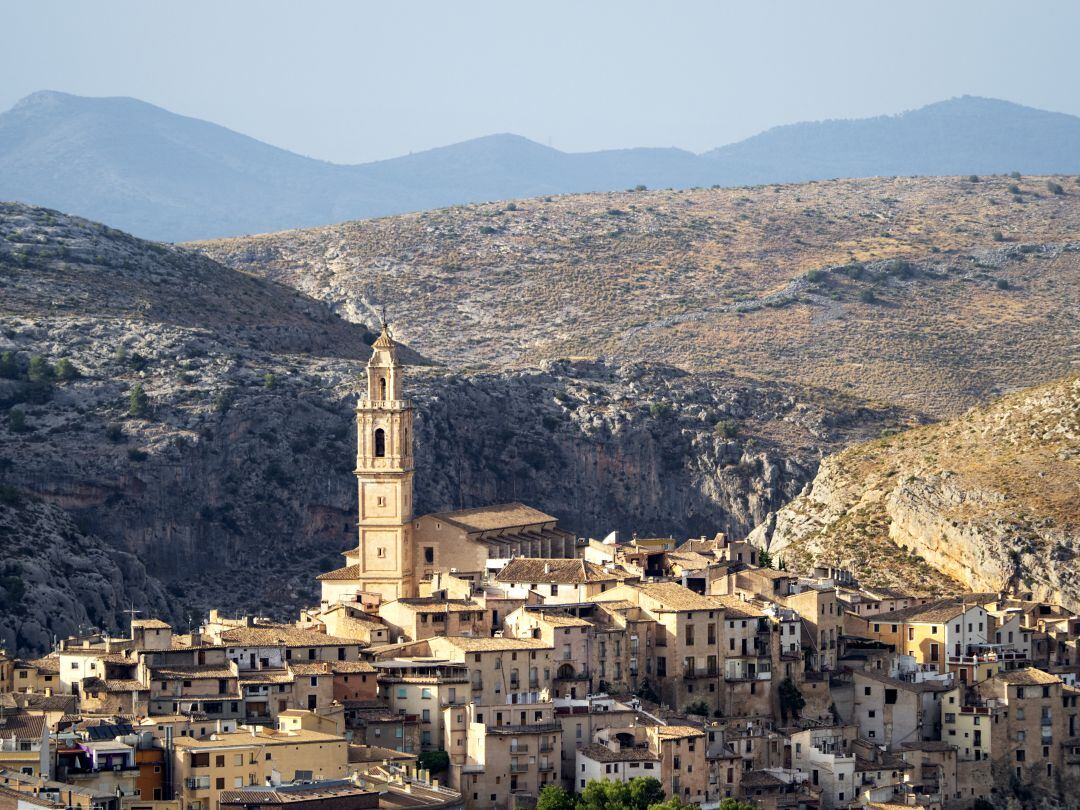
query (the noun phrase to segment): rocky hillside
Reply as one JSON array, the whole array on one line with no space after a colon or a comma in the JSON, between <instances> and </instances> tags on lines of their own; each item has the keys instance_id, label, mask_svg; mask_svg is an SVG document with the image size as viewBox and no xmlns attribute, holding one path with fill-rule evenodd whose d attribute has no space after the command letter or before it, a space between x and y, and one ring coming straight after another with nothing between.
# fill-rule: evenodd
<instances>
[{"instance_id":1,"label":"rocky hillside","mask_svg":"<svg viewBox=\"0 0 1080 810\"><path fill-rule=\"evenodd\" d=\"M452 366L530 367L545 359L572 356L602 357L614 362L659 361L694 371L724 370L747 376L839 391L939 416L954 415L990 396L1066 374L1080 331L1075 312L1080 303L1080 188L1073 178L1001 177L974 178L888 178L749 188L580 195L471 206L307 230L203 243L196 247L227 264L286 284L331 304L349 320L371 322L373 309L387 301L400 334L418 351Z\"/></svg>"},{"instance_id":2,"label":"rocky hillside","mask_svg":"<svg viewBox=\"0 0 1080 810\"><path fill-rule=\"evenodd\" d=\"M51 648L56 639L95 627L115 633L126 629L122 619L131 605L167 619L178 620L175 601L167 596L160 582L147 575L146 568L135 555L118 550L96 536L83 532L66 512L54 505L22 495L6 485L0 491L0 647L13 651L41 652Z\"/></svg>"},{"instance_id":3,"label":"rocky hillside","mask_svg":"<svg viewBox=\"0 0 1080 810\"><path fill-rule=\"evenodd\" d=\"M921 590L954 588L959 583L977 592L1010 589L1058 601L1080 610L1080 379L1074 376L1005 397L950 421L916 428L848 449L825 460L812 484L796 499L766 521L753 535L796 571L820 563L852 565L864 581Z\"/></svg>"},{"instance_id":4,"label":"rocky hillside","mask_svg":"<svg viewBox=\"0 0 1080 810\"><path fill-rule=\"evenodd\" d=\"M353 404L366 350L366 328L341 321L314 300L177 249L163 248L44 209L10 206L0 210L0 315L0 486L28 503L49 505L51 520L79 530L52 529L77 547L85 534L139 559L168 592L169 606L161 607L154 588L132 573L122 599L106 598L85 623L119 627L124 599L184 621L211 606L286 616L315 597L313 574L339 565L338 553L356 543ZM796 495L811 480L821 455L911 421L909 413L809 387L756 380L720 371L691 374L662 363L547 361L539 368L465 373L420 365L410 366L409 392L417 401L418 512L521 498L560 517L566 527L584 534L745 532ZM34 613L29 604L4 630L24 648L39 648L46 631L62 632L56 615ZM61 588L73 574L60 553L44 558L41 574ZM4 542L22 544L26 529L15 529Z\"/></svg>"}]
</instances>

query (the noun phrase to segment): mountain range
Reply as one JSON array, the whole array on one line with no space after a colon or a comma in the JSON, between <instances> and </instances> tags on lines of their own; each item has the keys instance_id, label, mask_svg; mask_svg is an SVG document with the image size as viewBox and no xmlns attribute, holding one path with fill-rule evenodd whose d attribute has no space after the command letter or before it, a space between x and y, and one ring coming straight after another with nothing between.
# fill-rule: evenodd
<instances>
[{"instance_id":1,"label":"mountain range","mask_svg":"<svg viewBox=\"0 0 1080 810\"><path fill-rule=\"evenodd\" d=\"M672 148L640 148L569 154L511 134L493 135L393 159L357 165L338 165L298 155L205 121L179 115L132 98L90 98L43 90L28 96L0 116L0 198L42 205L105 222L139 236L173 242L313 226L474 202L646 187L738 186L846 177L1007 173L1051 174L1080 172L1080 118L993 99L961 97L893 116L796 124L774 128L742 141L699 154Z\"/></svg>"}]
</instances>

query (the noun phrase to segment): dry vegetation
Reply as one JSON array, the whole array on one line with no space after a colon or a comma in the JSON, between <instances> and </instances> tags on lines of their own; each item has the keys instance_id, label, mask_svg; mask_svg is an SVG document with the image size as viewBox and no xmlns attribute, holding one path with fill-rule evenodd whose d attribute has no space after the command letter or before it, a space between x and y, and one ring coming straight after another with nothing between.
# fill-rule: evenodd
<instances>
[{"instance_id":1,"label":"dry vegetation","mask_svg":"<svg viewBox=\"0 0 1080 810\"><path fill-rule=\"evenodd\" d=\"M400 334L423 354L455 366L527 366L556 355L662 359L695 371L716 369L834 389L939 415L955 414L995 393L1065 375L1079 334L1074 313L1080 300L1080 254L1071 249L1080 238L1080 183L1058 177L1064 193L1052 193L1046 177L862 179L748 188L574 195L454 208L314 229L200 243L197 247L230 265L283 282L335 304L351 320L372 322L372 310L386 301Z\"/></svg>"},{"instance_id":2,"label":"dry vegetation","mask_svg":"<svg viewBox=\"0 0 1080 810\"><path fill-rule=\"evenodd\" d=\"M979 588L1030 587L1073 605L1080 601L1080 575L1074 562L1080 546L1080 377L1074 376L1010 396L971 410L959 418L918 428L850 448L824 462L811 490L781 510L772 542L792 567L799 570L824 561L850 564L870 583L941 591L956 587L956 581Z\"/></svg>"}]
</instances>

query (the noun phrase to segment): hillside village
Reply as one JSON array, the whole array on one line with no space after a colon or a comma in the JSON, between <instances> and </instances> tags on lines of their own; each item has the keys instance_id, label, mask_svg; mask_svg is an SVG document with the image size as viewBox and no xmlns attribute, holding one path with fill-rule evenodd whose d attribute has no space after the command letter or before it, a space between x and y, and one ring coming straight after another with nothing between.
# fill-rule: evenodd
<instances>
[{"instance_id":1,"label":"hillside village","mask_svg":"<svg viewBox=\"0 0 1080 810\"><path fill-rule=\"evenodd\" d=\"M748 539L717 534L677 541L669 537L581 538L561 527L557 517L518 502L414 515L414 410L398 346L386 325L371 347L365 392L356 406L357 547L346 552L341 566L319 576L321 598L289 623L213 611L190 633L133 610L126 638L90 633L59 640L53 653L31 660L5 655L0 660L0 806L23 810L186 810L428 808L491 810L531 807L557 787L575 794L597 780L657 779L666 797L712 809L729 797L767 808L966 808L1047 791L1068 796L1080 782L1079 615L1021 590L934 595L861 585L850 569L818 566L796 575Z\"/></svg>"}]
</instances>

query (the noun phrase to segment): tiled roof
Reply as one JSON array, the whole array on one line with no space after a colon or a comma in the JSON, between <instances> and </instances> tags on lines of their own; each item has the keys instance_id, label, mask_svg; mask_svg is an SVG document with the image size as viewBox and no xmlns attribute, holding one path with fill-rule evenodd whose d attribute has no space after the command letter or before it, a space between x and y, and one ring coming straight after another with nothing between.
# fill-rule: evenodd
<instances>
[{"instance_id":1,"label":"tiled roof","mask_svg":"<svg viewBox=\"0 0 1080 810\"><path fill-rule=\"evenodd\" d=\"M39 739L43 736L45 725L45 715L31 714L22 712L0 716L0 738L9 739L13 737L17 739Z\"/></svg>"},{"instance_id":2,"label":"tiled roof","mask_svg":"<svg viewBox=\"0 0 1080 810\"><path fill-rule=\"evenodd\" d=\"M303 729L281 731L261 726L255 734L248 731L224 732L216 732L212 738L197 739L190 737L182 736L174 738L174 745L181 748L216 748L240 745L292 744L324 742L345 742L343 738L335 735Z\"/></svg>"},{"instance_id":3,"label":"tiled roof","mask_svg":"<svg viewBox=\"0 0 1080 810\"><path fill-rule=\"evenodd\" d=\"M110 679L105 681L105 687L108 692L128 692L149 691L149 686L143 685L140 681L133 679Z\"/></svg>"},{"instance_id":4,"label":"tiled roof","mask_svg":"<svg viewBox=\"0 0 1080 810\"><path fill-rule=\"evenodd\" d=\"M1014 685L1047 685L1061 683L1061 679L1054 675L1033 667L1001 672L994 677L1001 681Z\"/></svg>"},{"instance_id":5,"label":"tiled roof","mask_svg":"<svg viewBox=\"0 0 1080 810\"><path fill-rule=\"evenodd\" d=\"M995 598L994 594L986 593L972 594L943 598L921 605L916 605L890 612L879 614L873 617L873 621L877 623L902 622L945 622L955 617L965 610L973 607L980 606L985 602Z\"/></svg>"},{"instance_id":6,"label":"tiled roof","mask_svg":"<svg viewBox=\"0 0 1080 810\"><path fill-rule=\"evenodd\" d=\"M694 726L676 725L668 725L666 726L659 726L657 730L660 737L666 739L706 736L703 730Z\"/></svg>"},{"instance_id":7,"label":"tiled roof","mask_svg":"<svg viewBox=\"0 0 1080 810\"><path fill-rule=\"evenodd\" d=\"M331 669L334 674L372 673L376 671L373 665L365 661L336 661L331 663Z\"/></svg>"},{"instance_id":8,"label":"tiled roof","mask_svg":"<svg viewBox=\"0 0 1080 810\"><path fill-rule=\"evenodd\" d=\"M592 626L592 623L582 618L573 616L568 613L558 611L535 611L530 614L535 615L539 620L556 627L585 627Z\"/></svg>"},{"instance_id":9,"label":"tiled roof","mask_svg":"<svg viewBox=\"0 0 1080 810\"><path fill-rule=\"evenodd\" d=\"M708 596L703 596L675 582L642 583L634 586L648 597L661 603L662 609L674 611L715 610L721 607L716 597Z\"/></svg>"},{"instance_id":10,"label":"tiled roof","mask_svg":"<svg viewBox=\"0 0 1080 810\"><path fill-rule=\"evenodd\" d=\"M76 709L77 698L73 695L56 694L50 695L39 693L17 693L0 693L0 706L5 707L48 712L53 711L72 712Z\"/></svg>"},{"instance_id":11,"label":"tiled roof","mask_svg":"<svg viewBox=\"0 0 1080 810\"><path fill-rule=\"evenodd\" d=\"M374 793L370 788L362 788L353 784L326 786L313 784L302 789L291 788L287 791L248 789L226 790L219 793L218 804L245 805L287 804L316 801L328 801Z\"/></svg>"},{"instance_id":12,"label":"tiled roof","mask_svg":"<svg viewBox=\"0 0 1080 810\"><path fill-rule=\"evenodd\" d=\"M171 625L159 619L153 618L149 618L145 619L134 619L131 625L151 629L171 629Z\"/></svg>"},{"instance_id":13,"label":"tiled roof","mask_svg":"<svg viewBox=\"0 0 1080 810\"><path fill-rule=\"evenodd\" d=\"M316 577L317 581L358 580L361 571L361 567L358 563L327 572Z\"/></svg>"},{"instance_id":14,"label":"tiled roof","mask_svg":"<svg viewBox=\"0 0 1080 810\"><path fill-rule=\"evenodd\" d=\"M783 780L773 774L763 770L756 770L743 773L740 779L740 786L746 788L764 788L781 786L786 784Z\"/></svg>"},{"instance_id":15,"label":"tiled roof","mask_svg":"<svg viewBox=\"0 0 1080 810\"><path fill-rule=\"evenodd\" d=\"M725 618L730 619L737 619L761 617L765 615L764 611L757 609L751 604L731 595L721 595L710 597L718 602L725 612Z\"/></svg>"},{"instance_id":16,"label":"tiled roof","mask_svg":"<svg viewBox=\"0 0 1080 810\"><path fill-rule=\"evenodd\" d=\"M296 627L295 625L275 624L264 624L251 627L237 627L222 631L220 635L222 642L231 646L247 647L270 646L305 647L330 646L345 646L358 644L355 639L347 639L328 635L313 629Z\"/></svg>"},{"instance_id":17,"label":"tiled roof","mask_svg":"<svg viewBox=\"0 0 1080 810\"><path fill-rule=\"evenodd\" d=\"M951 684L941 681L932 681L912 682L893 678L873 670L857 670L852 673L854 677L872 680L891 688L901 689L914 692L947 691L952 688Z\"/></svg>"},{"instance_id":18,"label":"tiled roof","mask_svg":"<svg viewBox=\"0 0 1080 810\"><path fill-rule=\"evenodd\" d=\"M601 566L577 558L533 558L519 557L512 560L495 576L495 580L500 582L517 583L582 584L594 582L606 582L617 581L621 579L619 575L607 571Z\"/></svg>"},{"instance_id":19,"label":"tiled roof","mask_svg":"<svg viewBox=\"0 0 1080 810\"><path fill-rule=\"evenodd\" d=\"M507 637L490 638L482 637L448 636L444 637L436 637L465 652L498 651L528 650L541 649L552 649L549 645L540 640L532 639L518 639Z\"/></svg>"},{"instance_id":20,"label":"tiled roof","mask_svg":"<svg viewBox=\"0 0 1080 810\"><path fill-rule=\"evenodd\" d=\"M0 786L0 796L10 800L10 802L0 802L0 803L14 807L24 803L43 808L56 809L60 809L65 808L65 804L54 802L28 791L20 791L1 785Z\"/></svg>"},{"instance_id":21,"label":"tiled roof","mask_svg":"<svg viewBox=\"0 0 1080 810\"><path fill-rule=\"evenodd\" d=\"M288 667L294 674L306 676L317 675L326 675L331 674L331 671L329 662L323 662L313 661L311 662L289 662Z\"/></svg>"},{"instance_id":22,"label":"tiled roof","mask_svg":"<svg viewBox=\"0 0 1080 810\"><path fill-rule=\"evenodd\" d=\"M470 599L445 599L423 598L407 598L397 600L398 603L418 613L425 613L429 614L442 613L484 611L484 606Z\"/></svg>"},{"instance_id":23,"label":"tiled roof","mask_svg":"<svg viewBox=\"0 0 1080 810\"><path fill-rule=\"evenodd\" d=\"M614 751L606 746L598 743L594 743L578 748L583 756L598 762L608 763L612 762L641 761L659 761L658 757L647 748L626 748L619 751Z\"/></svg>"},{"instance_id":24,"label":"tiled roof","mask_svg":"<svg viewBox=\"0 0 1080 810\"><path fill-rule=\"evenodd\" d=\"M518 502L448 512L436 513L428 516L459 526L469 532L480 532L514 528L538 524L554 522L557 518Z\"/></svg>"},{"instance_id":25,"label":"tiled roof","mask_svg":"<svg viewBox=\"0 0 1080 810\"><path fill-rule=\"evenodd\" d=\"M151 678L156 679L182 679L186 680L203 679L228 679L236 676L231 669L227 667L223 668L211 666L172 666L156 668L151 668Z\"/></svg>"},{"instance_id":26,"label":"tiled roof","mask_svg":"<svg viewBox=\"0 0 1080 810\"><path fill-rule=\"evenodd\" d=\"M293 675L286 671L279 670L275 671L271 670L266 670L262 671L254 671L240 674L239 681L241 685L262 684L275 684L290 683L294 681Z\"/></svg>"},{"instance_id":27,"label":"tiled roof","mask_svg":"<svg viewBox=\"0 0 1080 810\"><path fill-rule=\"evenodd\" d=\"M667 552L666 559L669 563L678 565L684 568L692 570L699 570L707 567L716 562L715 558L710 557L694 551L677 551Z\"/></svg>"},{"instance_id":28,"label":"tiled roof","mask_svg":"<svg viewBox=\"0 0 1080 810\"><path fill-rule=\"evenodd\" d=\"M36 659L25 662L37 668L39 672L46 673L58 674L60 666L59 658L56 656L48 656Z\"/></svg>"}]
</instances>

